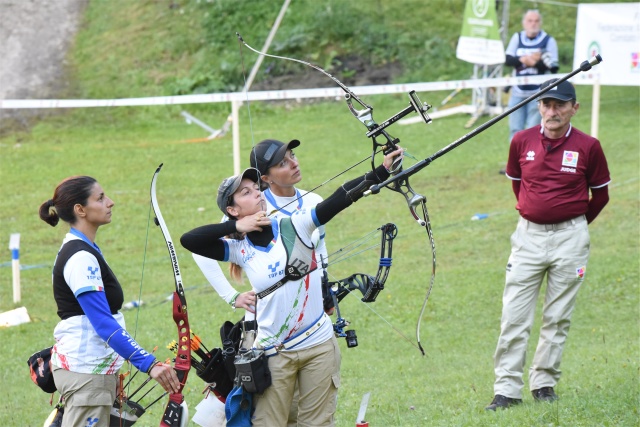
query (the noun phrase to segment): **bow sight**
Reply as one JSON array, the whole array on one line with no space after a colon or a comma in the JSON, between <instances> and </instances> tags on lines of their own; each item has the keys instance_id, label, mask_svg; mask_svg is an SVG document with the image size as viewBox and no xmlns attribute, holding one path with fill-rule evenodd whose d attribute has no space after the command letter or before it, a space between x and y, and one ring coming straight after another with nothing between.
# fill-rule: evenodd
<instances>
[{"instance_id":1,"label":"bow sight","mask_svg":"<svg viewBox=\"0 0 640 427\"><path fill-rule=\"evenodd\" d=\"M394 144L400 141L390 136L383 130L412 112L418 113L426 124L431 123L432 119L428 116L427 112L432 106L426 103L422 103L414 90L408 93L410 101L410 105L395 115L380 124L376 123L372 116L373 108L365 103L352 93L345 93L345 98L349 109L355 117L365 125L369 131L365 136L374 138L382 133L390 144ZM358 111L353 105L354 98L364 109Z\"/></svg>"},{"instance_id":2,"label":"bow sight","mask_svg":"<svg viewBox=\"0 0 640 427\"><path fill-rule=\"evenodd\" d=\"M365 136L372 139L373 153L371 160L371 168L375 170L374 156L377 149L381 148L385 154L395 151L400 140L390 135L385 129L412 112L418 113L425 123L429 124L432 120L427 113L431 105L422 102L414 90L408 91L410 105L378 125L373 118L373 108L364 102L350 90L343 85L339 83L345 92L345 98L349 109L354 116L367 127L368 131ZM387 180L391 185L386 186L391 190L398 192L404 196L407 202L410 212L419 225L424 228L427 224L426 197L414 191L409 183L408 176L404 178L398 178L393 181ZM402 170L402 160L393 163L392 176L398 176ZM358 111L353 105L354 100L364 108ZM417 214L416 210L417 206L422 206L422 218ZM383 136L385 141L381 143L376 140L378 136ZM366 196L372 193L368 190L363 194Z\"/></svg>"}]
</instances>

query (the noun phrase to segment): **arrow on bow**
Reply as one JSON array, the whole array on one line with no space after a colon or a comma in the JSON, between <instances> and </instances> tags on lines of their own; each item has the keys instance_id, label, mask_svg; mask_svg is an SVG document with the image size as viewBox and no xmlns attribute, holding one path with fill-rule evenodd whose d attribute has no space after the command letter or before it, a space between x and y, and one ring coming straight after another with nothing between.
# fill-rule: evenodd
<instances>
[{"instance_id":1,"label":"arrow on bow","mask_svg":"<svg viewBox=\"0 0 640 427\"><path fill-rule=\"evenodd\" d=\"M155 216L155 223L161 228L169 253L172 264L172 268L175 280L175 290L173 296L173 318L178 330L177 351L174 368L180 381L179 392L169 394L169 399L159 427L180 427L186 425L188 421L188 409L182 392L191 366L191 343L187 304L175 247L158 205L156 193L156 181L163 164L159 164L154 174L151 183L151 201Z\"/></svg>"}]
</instances>

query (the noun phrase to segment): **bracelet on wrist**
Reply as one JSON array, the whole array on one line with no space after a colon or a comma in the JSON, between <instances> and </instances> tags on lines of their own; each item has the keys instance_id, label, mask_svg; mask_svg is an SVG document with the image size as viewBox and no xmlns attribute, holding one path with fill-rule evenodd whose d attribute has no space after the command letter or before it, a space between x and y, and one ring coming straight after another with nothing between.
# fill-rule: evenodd
<instances>
[{"instance_id":1,"label":"bracelet on wrist","mask_svg":"<svg viewBox=\"0 0 640 427\"><path fill-rule=\"evenodd\" d=\"M237 298L240 294L240 292L236 292L236 293L232 298L229 304L230 304L233 309L235 310L236 308L236 302Z\"/></svg>"},{"instance_id":2,"label":"bracelet on wrist","mask_svg":"<svg viewBox=\"0 0 640 427\"><path fill-rule=\"evenodd\" d=\"M156 365L160 364L160 362L157 358L151 365L146 373L150 375L150 374L152 370Z\"/></svg>"}]
</instances>

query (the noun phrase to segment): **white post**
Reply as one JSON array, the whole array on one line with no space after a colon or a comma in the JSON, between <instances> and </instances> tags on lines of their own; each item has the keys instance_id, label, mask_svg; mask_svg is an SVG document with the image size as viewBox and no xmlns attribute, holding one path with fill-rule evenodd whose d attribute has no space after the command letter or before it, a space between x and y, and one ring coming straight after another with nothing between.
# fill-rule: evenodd
<instances>
[{"instance_id":1,"label":"white post","mask_svg":"<svg viewBox=\"0 0 640 427\"><path fill-rule=\"evenodd\" d=\"M600 81L599 76L597 73L595 76L595 80L593 84L592 95L592 106L591 129L591 137L598 138L599 118L600 94Z\"/></svg>"},{"instance_id":2,"label":"white post","mask_svg":"<svg viewBox=\"0 0 640 427\"><path fill-rule=\"evenodd\" d=\"M19 303L21 299L20 280L20 270L19 253L20 233L15 233L10 236L9 250L10 249L12 253L12 262L13 284L13 303Z\"/></svg>"},{"instance_id":3,"label":"white post","mask_svg":"<svg viewBox=\"0 0 640 427\"><path fill-rule=\"evenodd\" d=\"M239 109L243 103L242 101L232 101L232 114L231 112L232 121L234 168L234 175L239 174L241 165L240 154L239 117ZM262 52L266 53L268 50L283 18L291 0L285 0L262 48ZM242 92L246 93L250 87L264 58L264 55L259 55L242 90Z\"/></svg>"},{"instance_id":4,"label":"white post","mask_svg":"<svg viewBox=\"0 0 640 427\"><path fill-rule=\"evenodd\" d=\"M240 166L241 162L240 157L240 145L239 122L239 110L241 103L240 101L235 101L235 99L232 103L232 126L233 149L234 171L234 175L238 175L240 172Z\"/></svg>"},{"instance_id":5,"label":"white post","mask_svg":"<svg viewBox=\"0 0 640 427\"><path fill-rule=\"evenodd\" d=\"M262 48L262 52L266 53L267 52L281 22L289 5L291 0L285 0L278 15ZM243 89L243 92L246 92L250 87L264 58L264 55L259 55L256 62L252 68L249 76Z\"/></svg>"}]
</instances>

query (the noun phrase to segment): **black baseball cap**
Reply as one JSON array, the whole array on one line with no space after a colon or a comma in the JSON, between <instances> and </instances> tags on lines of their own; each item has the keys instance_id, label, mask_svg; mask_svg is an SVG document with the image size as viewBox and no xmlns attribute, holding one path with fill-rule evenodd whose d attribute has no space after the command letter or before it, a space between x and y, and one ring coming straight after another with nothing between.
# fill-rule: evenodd
<instances>
[{"instance_id":1,"label":"black baseball cap","mask_svg":"<svg viewBox=\"0 0 640 427\"><path fill-rule=\"evenodd\" d=\"M280 141L268 139L262 141L253 147L250 154L250 163L252 168L256 168L261 174L267 174L268 169L282 161L288 149L292 149L297 147L300 145L300 141L295 139L286 144Z\"/></svg>"},{"instance_id":2,"label":"black baseball cap","mask_svg":"<svg viewBox=\"0 0 640 427\"><path fill-rule=\"evenodd\" d=\"M230 205L229 202L231 197L239 187L243 178L248 178L255 182L259 182L259 176L260 174L258 170L254 168L247 168L240 174L229 177L223 180L218 189L217 200L217 204L221 211L226 215L228 215L226 208Z\"/></svg>"},{"instance_id":3,"label":"black baseball cap","mask_svg":"<svg viewBox=\"0 0 640 427\"><path fill-rule=\"evenodd\" d=\"M563 101L577 100L574 86L569 82L565 80L547 92L538 97L538 101L539 100L550 98L557 99ZM544 82L540 87L540 89L544 89L557 81L557 79L552 79Z\"/></svg>"}]
</instances>

